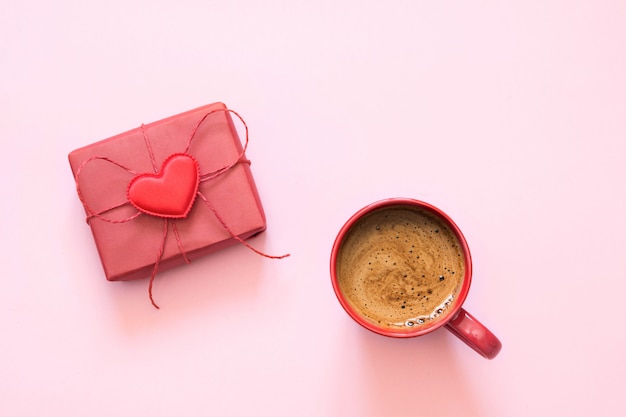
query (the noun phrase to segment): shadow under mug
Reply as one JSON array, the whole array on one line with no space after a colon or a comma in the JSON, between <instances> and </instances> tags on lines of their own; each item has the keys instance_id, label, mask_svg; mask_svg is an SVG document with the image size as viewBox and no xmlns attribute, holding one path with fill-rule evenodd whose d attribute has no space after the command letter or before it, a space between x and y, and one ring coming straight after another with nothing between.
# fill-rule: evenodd
<instances>
[{"instance_id":1,"label":"shadow under mug","mask_svg":"<svg viewBox=\"0 0 626 417\"><path fill-rule=\"evenodd\" d=\"M359 324L369 330L385 336L401 338L414 337L426 334L445 326L450 331L482 356L488 359L494 358L499 352L501 348L501 343L495 335L465 310L461 307L467 296L470 287L472 276L472 263L469 248L465 239L457 225L443 212L430 204L417 200L405 198L390 198L373 203L363 208L353 215L343 226L337 236L332 249L330 270L333 289L340 303L346 312ZM361 314L353 307L344 294L338 281L338 271L337 264L340 250L345 239L355 224L366 215L381 209L403 206L414 207L434 215L438 220L443 222L456 236L461 247L464 259L465 272L454 302L438 318L432 322L407 328L392 328L376 324Z\"/></svg>"}]
</instances>

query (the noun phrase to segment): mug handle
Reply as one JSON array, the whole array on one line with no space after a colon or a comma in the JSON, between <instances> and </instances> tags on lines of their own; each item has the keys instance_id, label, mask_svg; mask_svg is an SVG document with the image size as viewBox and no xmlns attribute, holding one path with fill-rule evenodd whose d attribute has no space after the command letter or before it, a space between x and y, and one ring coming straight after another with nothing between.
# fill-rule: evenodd
<instances>
[{"instance_id":1,"label":"mug handle","mask_svg":"<svg viewBox=\"0 0 626 417\"><path fill-rule=\"evenodd\" d=\"M446 324L446 328L477 352L482 356L488 359L492 359L498 354L501 349L502 345L498 338L482 324L465 310L461 308L455 317Z\"/></svg>"}]
</instances>

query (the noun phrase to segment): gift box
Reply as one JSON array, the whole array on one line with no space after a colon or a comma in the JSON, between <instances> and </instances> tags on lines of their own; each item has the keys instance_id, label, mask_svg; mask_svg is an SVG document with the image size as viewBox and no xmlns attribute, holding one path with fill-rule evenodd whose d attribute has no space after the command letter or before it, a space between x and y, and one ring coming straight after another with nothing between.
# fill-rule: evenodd
<instances>
[{"instance_id":1,"label":"gift box","mask_svg":"<svg viewBox=\"0 0 626 417\"><path fill-rule=\"evenodd\" d=\"M106 278L112 281L145 278L212 252L244 240L265 230L266 220L245 152L247 141L247 126L241 121L246 130L246 140L242 146L231 115L238 115L221 103L215 103L149 124L143 125L134 129L76 150L69 154L69 160L76 183L78 195L85 209Z\"/></svg>"}]
</instances>

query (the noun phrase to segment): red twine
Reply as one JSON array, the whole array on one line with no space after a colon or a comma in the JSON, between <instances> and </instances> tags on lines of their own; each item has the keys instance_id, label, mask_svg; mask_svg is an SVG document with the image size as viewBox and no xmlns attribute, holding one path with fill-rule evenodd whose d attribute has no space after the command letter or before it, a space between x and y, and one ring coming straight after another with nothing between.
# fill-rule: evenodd
<instances>
[{"instance_id":1,"label":"red twine","mask_svg":"<svg viewBox=\"0 0 626 417\"><path fill-rule=\"evenodd\" d=\"M100 160L108 162L122 169L135 176L139 173L107 157L93 156L82 162L76 172L75 179L78 196L87 213L86 220L88 224L95 218L110 223L125 223L131 221L145 213L140 211L128 217L120 219L111 219L103 216L107 213L124 206L131 205L130 200L100 211L94 211L86 202L79 187L78 179L83 168L93 161ZM211 172L200 174L199 181L203 182L212 180L221 176L240 163L251 163L244 156L249 142L248 127L243 118L235 111L228 109L218 109L206 113L198 122L192 131L184 151L187 154L198 129L208 116L215 113L224 111L234 114L241 122L245 129L245 143L242 150L234 161ZM181 241L175 219L163 218L163 235L150 278L148 289L150 301L155 308L160 308L156 303L153 296L153 285L165 247L166 241L170 228L172 229L178 248L186 264L190 263ZM231 236L235 240L261 256L272 259L280 259L290 256L290 254L275 256L267 254L255 248L235 234L216 210L210 203L204 194L198 190L197 196L210 210L222 226ZM158 167L144 123L141 129L154 171L158 173Z\"/></svg>"}]
</instances>

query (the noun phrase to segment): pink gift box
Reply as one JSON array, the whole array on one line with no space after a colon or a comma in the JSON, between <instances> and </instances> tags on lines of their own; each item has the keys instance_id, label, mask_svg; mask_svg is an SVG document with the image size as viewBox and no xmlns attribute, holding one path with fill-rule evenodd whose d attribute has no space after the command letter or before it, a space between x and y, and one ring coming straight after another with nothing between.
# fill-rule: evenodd
<instances>
[{"instance_id":1,"label":"pink gift box","mask_svg":"<svg viewBox=\"0 0 626 417\"><path fill-rule=\"evenodd\" d=\"M231 115L223 103L214 103L134 129L76 150L69 154L69 161L76 181L78 194L84 206L106 277L112 281L144 278L202 256L246 239L265 230L266 221L257 190ZM168 157L180 153L191 156L197 162L200 178L196 197L187 216L183 218L166 218L142 212L129 201L128 187L132 179L142 173L156 174Z\"/></svg>"}]
</instances>

